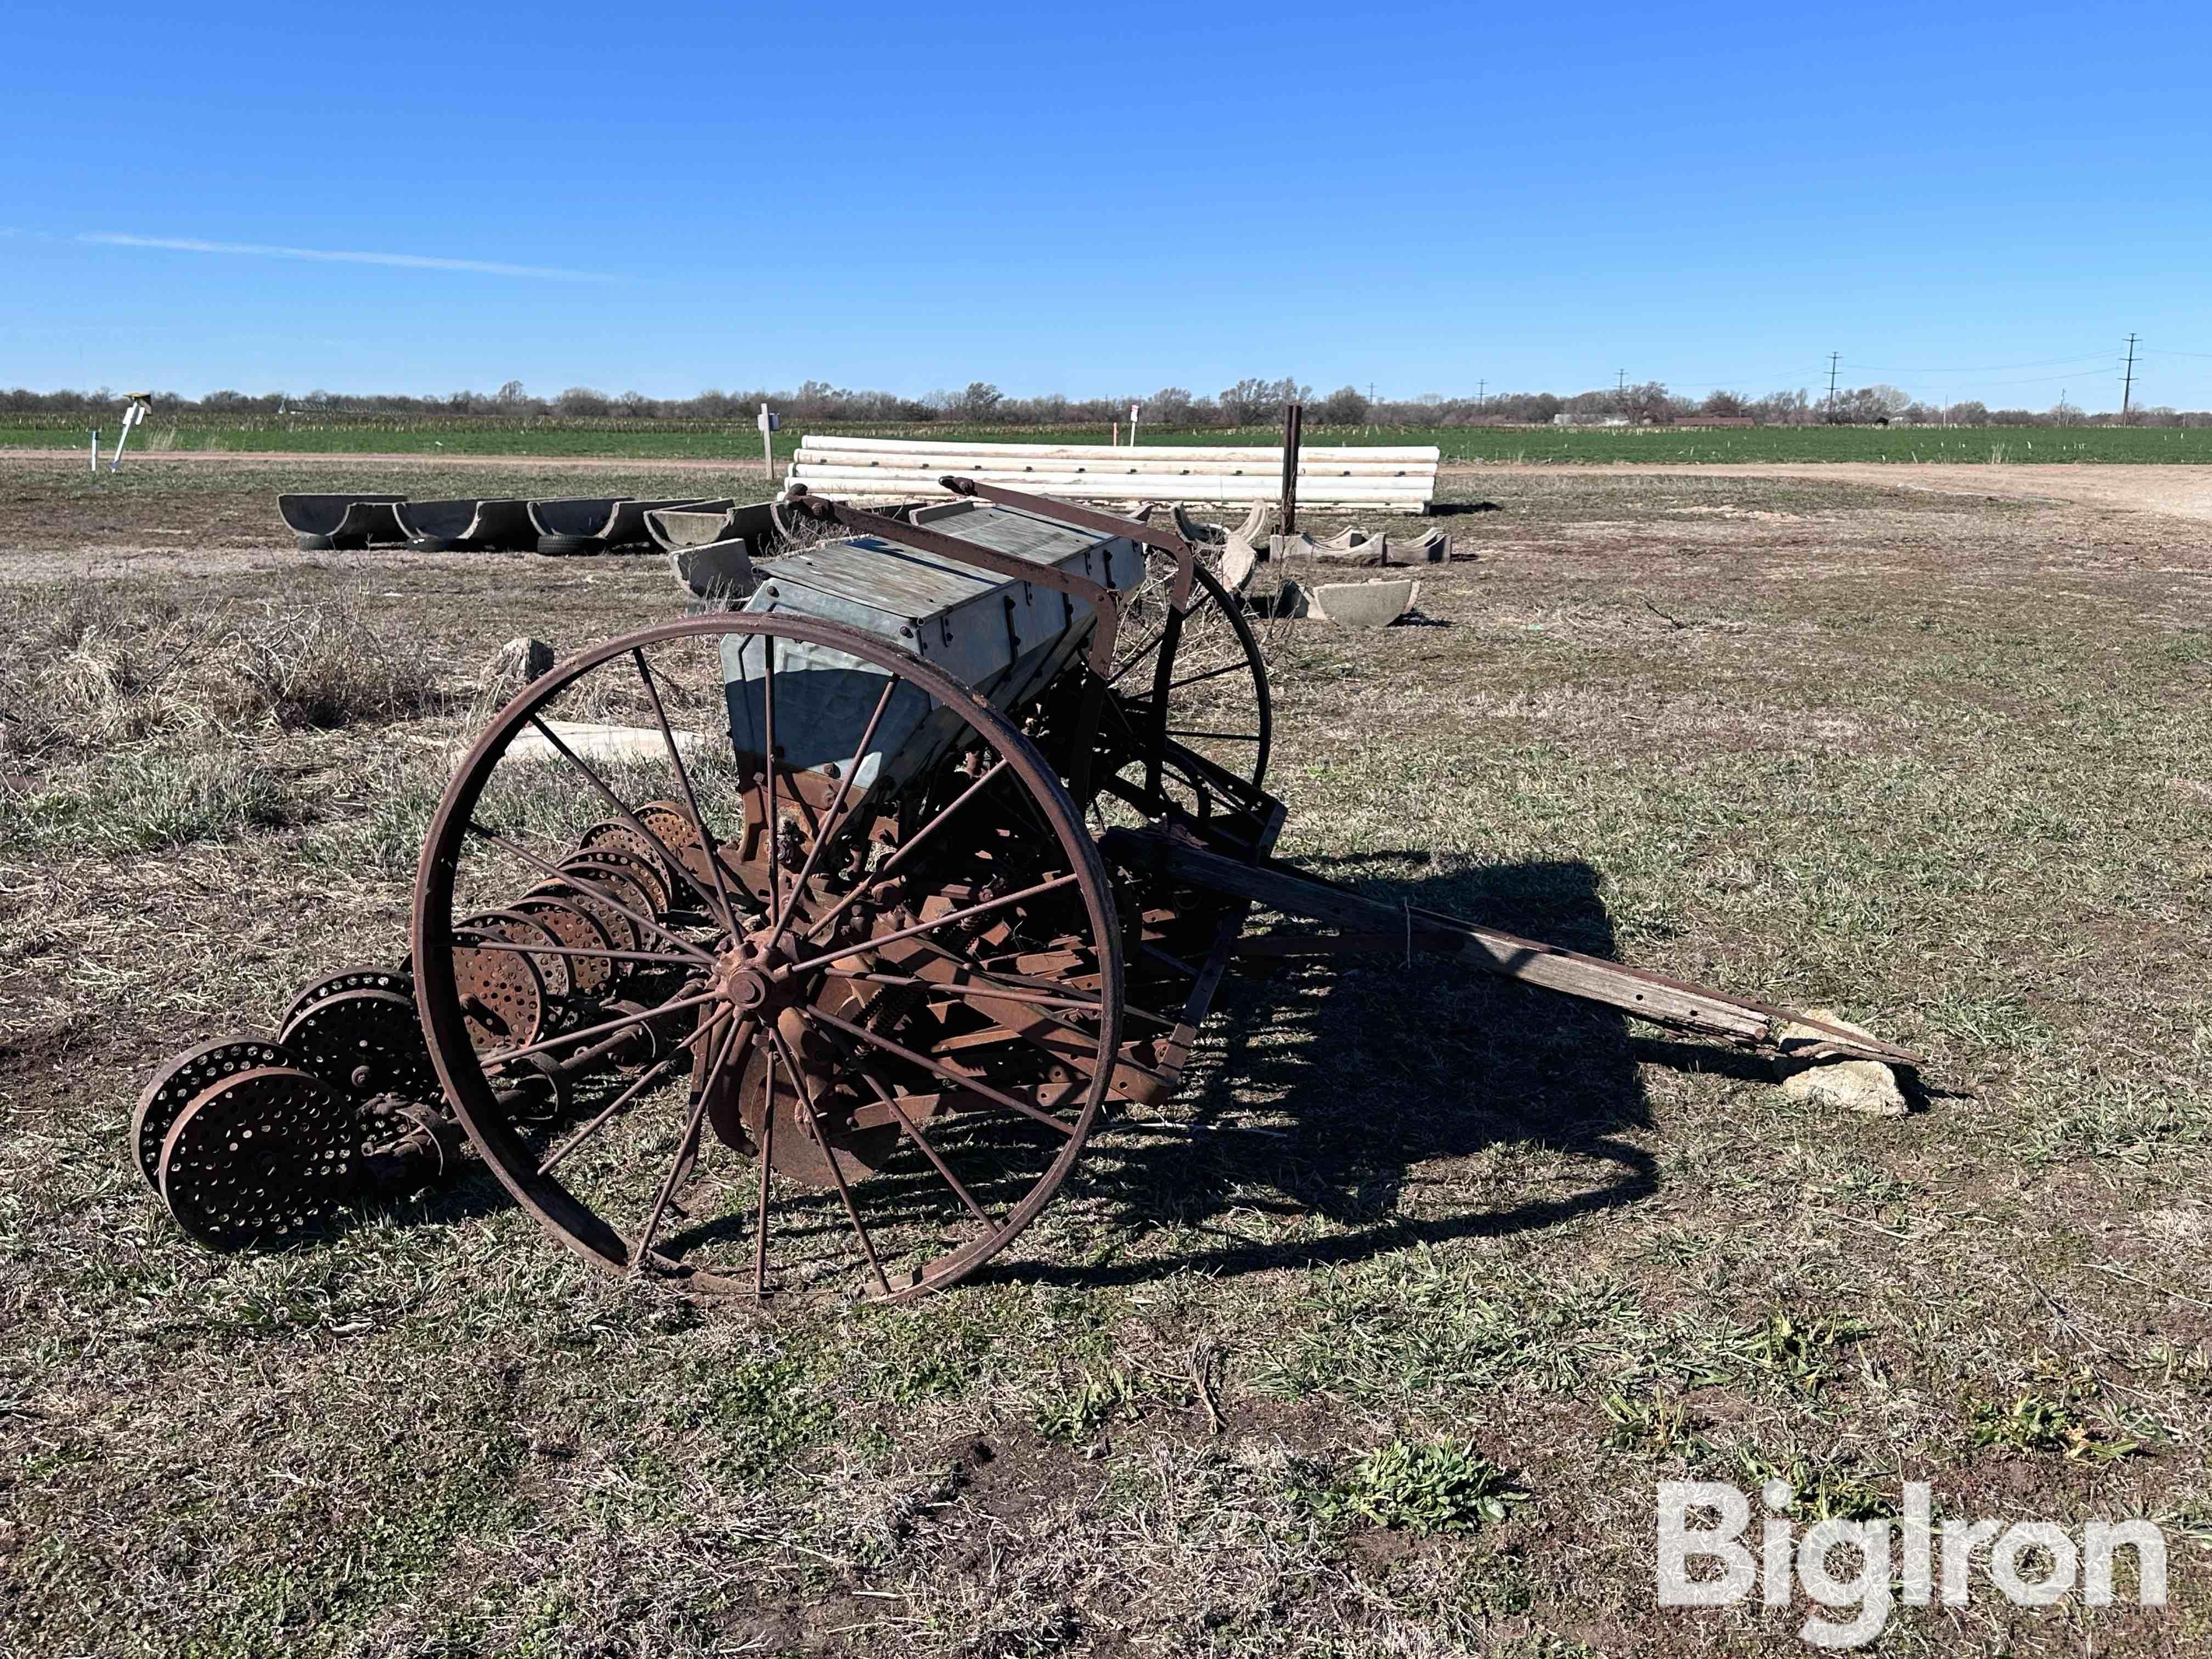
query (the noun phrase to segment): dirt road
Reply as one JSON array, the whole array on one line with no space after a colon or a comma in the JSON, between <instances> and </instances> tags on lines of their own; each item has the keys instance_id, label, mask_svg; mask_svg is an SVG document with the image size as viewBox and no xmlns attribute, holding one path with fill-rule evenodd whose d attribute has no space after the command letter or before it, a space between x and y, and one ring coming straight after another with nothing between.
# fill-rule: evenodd
<instances>
[{"instance_id":1,"label":"dirt road","mask_svg":"<svg viewBox=\"0 0 2212 1659\"><path fill-rule=\"evenodd\" d=\"M1797 464L1741 463L1677 466L1622 464L1607 465L1449 464L1439 470L1444 477L1471 478L1532 473L1548 475L1673 475L1843 481L1935 493L2142 511L2212 522L2212 467L2151 465L2013 465L1893 464L1843 462Z\"/></svg>"}]
</instances>

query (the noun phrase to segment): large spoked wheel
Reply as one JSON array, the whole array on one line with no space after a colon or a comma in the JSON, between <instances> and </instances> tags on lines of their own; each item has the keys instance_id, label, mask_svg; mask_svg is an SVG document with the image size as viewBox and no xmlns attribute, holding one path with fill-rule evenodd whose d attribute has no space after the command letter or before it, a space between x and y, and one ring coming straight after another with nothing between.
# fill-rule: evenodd
<instances>
[{"instance_id":1,"label":"large spoked wheel","mask_svg":"<svg viewBox=\"0 0 2212 1659\"><path fill-rule=\"evenodd\" d=\"M1206 792L1181 776L1164 738L1257 789L1265 779L1272 743L1272 707L1264 657L1240 601L1201 563L1196 567L1189 605L1180 611L1172 605L1173 558L1154 551L1144 582L1132 593L1124 611L1115 663L1109 677L1112 691L1109 740L1124 757L1115 773L1202 813Z\"/></svg>"},{"instance_id":2,"label":"large spoked wheel","mask_svg":"<svg viewBox=\"0 0 2212 1659\"><path fill-rule=\"evenodd\" d=\"M1030 742L963 684L876 638L827 623L742 611L694 617L613 640L555 668L502 710L455 774L433 822L418 876L413 939L419 1010L441 1080L477 1148L512 1194L565 1243L599 1266L714 1294L822 1291L899 1300L957 1281L1032 1224L1079 1157L1114 1080L1123 1012L1121 936L1107 874L1073 802ZM563 1110L549 1113L533 1081L562 1072Z\"/></svg>"}]
</instances>

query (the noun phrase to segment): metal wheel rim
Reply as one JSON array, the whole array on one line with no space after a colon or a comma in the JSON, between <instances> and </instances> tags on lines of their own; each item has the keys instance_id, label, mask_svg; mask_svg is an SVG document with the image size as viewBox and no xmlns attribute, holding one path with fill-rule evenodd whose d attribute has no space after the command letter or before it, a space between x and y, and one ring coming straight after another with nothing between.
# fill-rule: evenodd
<instances>
[{"instance_id":1,"label":"metal wheel rim","mask_svg":"<svg viewBox=\"0 0 2212 1659\"><path fill-rule=\"evenodd\" d=\"M412 933L417 1009L441 1084L471 1141L508 1192L562 1243L601 1269L623 1274L634 1271L632 1243L550 1175L544 1174L502 1116L467 1036L450 960L453 888L460 839L494 768L532 717L584 677L624 655L659 645L729 635L761 635L840 651L883 669L954 713L1002 759L1048 823L1066 857L1097 946L1101 981L1095 1071L1065 1144L1027 1194L984 1236L931 1261L913 1280L867 1299L902 1302L963 1278L1004 1249L1030 1225L1059 1190L1084 1149L1111 1085L1121 1042L1122 969L1119 930L1108 872L1058 776L1022 733L975 692L939 671L871 635L828 623L744 612L724 612L668 623L616 638L572 658L523 689L495 718L454 773L431 823L418 867ZM753 1285L726 1273L702 1268L671 1276L687 1289L715 1295L750 1294Z\"/></svg>"}]
</instances>

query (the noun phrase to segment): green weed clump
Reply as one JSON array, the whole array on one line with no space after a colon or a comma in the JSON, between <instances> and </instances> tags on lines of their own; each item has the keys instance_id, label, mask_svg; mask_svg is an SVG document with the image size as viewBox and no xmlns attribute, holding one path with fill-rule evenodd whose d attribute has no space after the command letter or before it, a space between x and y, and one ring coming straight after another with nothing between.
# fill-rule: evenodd
<instances>
[{"instance_id":1,"label":"green weed clump","mask_svg":"<svg viewBox=\"0 0 2212 1659\"><path fill-rule=\"evenodd\" d=\"M1478 1450L1474 1443L1442 1440L1416 1443L1400 1437L1360 1460L1327 1489L1312 1496L1313 1508L1326 1520L1362 1519L1382 1528L1409 1530L1417 1535L1468 1531L1508 1520L1516 1509L1531 1500L1531 1494L1517 1486L1511 1477Z\"/></svg>"},{"instance_id":2,"label":"green weed clump","mask_svg":"<svg viewBox=\"0 0 2212 1659\"><path fill-rule=\"evenodd\" d=\"M265 767L233 755L204 751L179 755L142 754L117 757L62 787L19 796L0 795L0 837L44 854L125 854L161 851L193 842L228 841L252 830L283 828L300 821L303 811L279 775Z\"/></svg>"},{"instance_id":3,"label":"green weed clump","mask_svg":"<svg viewBox=\"0 0 2212 1659\"><path fill-rule=\"evenodd\" d=\"M2069 1460L2111 1462L2142 1451L2142 1442L2083 1418L2074 1398L2032 1389L2018 1395L2008 1407L1978 1400L1971 1404L1969 1437L1972 1443L1982 1449L2029 1454L2061 1454Z\"/></svg>"},{"instance_id":4,"label":"green weed clump","mask_svg":"<svg viewBox=\"0 0 2212 1659\"><path fill-rule=\"evenodd\" d=\"M1887 1496L1876 1479L1870 1479L1848 1461L1819 1457L1801 1451L1777 1456L1753 1446L1739 1452L1737 1460L1745 1482L1756 1487L1779 1480L1793 1494L1785 1512L1801 1522L1835 1519L1859 1521L1893 1518L1898 1513L1894 1486Z\"/></svg>"},{"instance_id":5,"label":"green weed clump","mask_svg":"<svg viewBox=\"0 0 2212 1659\"><path fill-rule=\"evenodd\" d=\"M1038 1401L1034 1413L1038 1432L1047 1439L1071 1443L1087 1440L1109 1420L1135 1421L1139 1415L1144 1389L1141 1383L1119 1368L1086 1379L1071 1391L1054 1392Z\"/></svg>"}]
</instances>

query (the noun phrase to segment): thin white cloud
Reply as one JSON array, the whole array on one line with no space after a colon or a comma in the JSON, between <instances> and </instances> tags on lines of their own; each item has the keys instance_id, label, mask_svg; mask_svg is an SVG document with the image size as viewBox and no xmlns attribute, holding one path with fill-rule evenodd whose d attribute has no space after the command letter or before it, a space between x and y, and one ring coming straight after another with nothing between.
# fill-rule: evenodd
<instances>
[{"instance_id":1,"label":"thin white cloud","mask_svg":"<svg viewBox=\"0 0 2212 1659\"><path fill-rule=\"evenodd\" d=\"M84 233L76 239L83 242L111 246L356 264L571 282L605 283L618 280L605 274L495 262L405 253L312 249L276 245L240 244L185 238L155 237L125 234Z\"/></svg>"}]
</instances>

